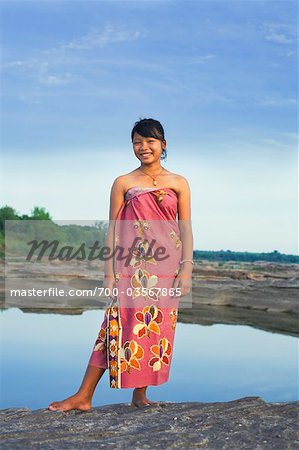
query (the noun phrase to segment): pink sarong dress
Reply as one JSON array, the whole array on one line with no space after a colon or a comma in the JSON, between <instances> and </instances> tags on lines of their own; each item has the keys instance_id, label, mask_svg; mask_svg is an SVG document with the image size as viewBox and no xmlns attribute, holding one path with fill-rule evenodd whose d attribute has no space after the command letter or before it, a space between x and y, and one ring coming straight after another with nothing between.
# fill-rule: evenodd
<instances>
[{"instance_id":1,"label":"pink sarong dress","mask_svg":"<svg viewBox=\"0 0 299 450\"><path fill-rule=\"evenodd\" d=\"M182 243L180 239L177 217L177 206L178 200L176 192L170 188L147 188L136 186L128 190L115 222L114 231L114 252L119 247L127 250L123 255L130 255L122 259L115 253L113 262L117 293L107 309L89 360L90 365L109 369L110 388L134 388L165 383L169 379L178 309L179 297L172 287L174 280L178 273L182 252Z\"/></svg>"}]
</instances>

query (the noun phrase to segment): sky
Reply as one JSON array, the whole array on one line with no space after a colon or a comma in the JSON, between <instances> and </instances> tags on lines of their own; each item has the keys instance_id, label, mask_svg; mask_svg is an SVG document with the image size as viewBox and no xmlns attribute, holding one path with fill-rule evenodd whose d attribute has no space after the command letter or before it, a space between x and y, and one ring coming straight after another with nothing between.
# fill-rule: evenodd
<instances>
[{"instance_id":1,"label":"sky","mask_svg":"<svg viewBox=\"0 0 299 450\"><path fill-rule=\"evenodd\" d=\"M194 248L201 250L224 250L258 252L278 251L298 255L297 60L297 2L292 0L276 1L251 0L223 1L206 0L70 1L10 1L1 1L1 137L2 205L10 205L21 214L29 214L34 206L45 207L54 220L108 220L109 192L114 179L138 167L139 163L133 153L130 135L134 123L141 118L150 117L160 120L165 130L168 154L164 167L187 178L191 189Z\"/></svg>"}]
</instances>

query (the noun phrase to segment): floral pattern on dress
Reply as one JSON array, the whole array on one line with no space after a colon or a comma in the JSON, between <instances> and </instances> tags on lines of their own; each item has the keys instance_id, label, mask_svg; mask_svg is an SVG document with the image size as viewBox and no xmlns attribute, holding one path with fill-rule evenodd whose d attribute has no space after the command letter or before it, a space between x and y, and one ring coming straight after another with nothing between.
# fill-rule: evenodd
<instances>
[{"instance_id":1,"label":"floral pattern on dress","mask_svg":"<svg viewBox=\"0 0 299 450\"><path fill-rule=\"evenodd\" d=\"M140 323L136 324L133 329L133 333L137 335L138 339L140 339L145 336L150 337L152 332L160 336L160 329L159 324L163 323L163 312L154 305L144 307L142 311L135 312L135 317Z\"/></svg>"},{"instance_id":2,"label":"floral pattern on dress","mask_svg":"<svg viewBox=\"0 0 299 450\"><path fill-rule=\"evenodd\" d=\"M170 236L173 241L173 243L176 249L179 249L181 245L181 241L177 233L173 230L170 232Z\"/></svg>"},{"instance_id":3,"label":"floral pattern on dress","mask_svg":"<svg viewBox=\"0 0 299 450\"><path fill-rule=\"evenodd\" d=\"M157 190L153 191L153 193L155 196L158 203L161 203L164 197L164 196L168 194L168 192L162 189Z\"/></svg>"},{"instance_id":4,"label":"floral pattern on dress","mask_svg":"<svg viewBox=\"0 0 299 450\"><path fill-rule=\"evenodd\" d=\"M131 278L131 285L133 289L133 299L138 297L143 296L145 300L150 301L154 300L158 300L159 296L159 289L154 287L158 281L158 277L155 275L151 275L148 271L141 269L137 269L134 274Z\"/></svg>"},{"instance_id":5,"label":"floral pattern on dress","mask_svg":"<svg viewBox=\"0 0 299 450\"><path fill-rule=\"evenodd\" d=\"M111 388L118 388L120 380L119 379L119 374L118 353L120 336L119 317L119 310L117 306L112 306L108 308L106 314L109 325L107 329L107 337L109 349L109 366L110 384Z\"/></svg>"},{"instance_id":6,"label":"floral pattern on dress","mask_svg":"<svg viewBox=\"0 0 299 450\"><path fill-rule=\"evenodd\" d=\"M107 321L107 316L109 309L110 308L106 308L104 321L103 322L94 345L93 351L100 351L104 353L106 353L107 341L107 326L108 328Z\"/></svg>"},{"instance_id":7,"label":"floral pattern on dress","mask_svg":"<svg viewBox=\"0 0 299 450\"><path fill-rule=\"evenodd\" d=\"M141 267L143 262L153 264L157 264L156 260L154 259L153 254L152 247L150 247L148 241L144 240L140 242L136 245L138 246L131 250L131 253L133 256L130 261L130 266L131 264L134 268L138 268Z\"/></svg>"},{"instance_id":8,"label":"floral pattern on dress","mask_svg":"<svg viewBox=\"0 0 299 450\"><path fill-rule=\"evenodd\" d=\"M132 368L137 370L141 369L139 360L143 359L144 351L141 345L139 345L136 341L132 340L131 341L127 341L124 345L120 350L121 372L125 372L130 373Z\"/></svg>"},{"instance_id":9,"label":"floral pattern on dress","mask_svg":"<svg viewBox=\"0 0 299 450\"><path fill-rule=\"evenodd\" d=\"M138 236L141 237L143 236L144 232L150 229L150 222L146 220L143 220L139 219L133 223L134 230L135 229L136 229Z\"/></svg>"},{"instance_id":10,"label":"floral pattern on dress","mask_svg":"<svg viewBox=\"0 0 299 450\"><path fill-rule=\"evenodd\" d=\"M111 361L110 364L110 375L112 378L111 383L111 387L115 388L117 387L116 382L116 381L118 374L118 366L117 361Z\"/></svg>"},{"instance_id":11,"label":"floral pattern on dress","mask_svg":"<svg viewBox=\"0 0 299 450\"><path fill-rule=\"evenodd\" d=\"M94 351L99 351L106 352L106 328L101 328L100 330L94 346Z\"/></svg>"},{"instance_id":12,"label":"floral pattern on dress","mask_svg":"<svg viewBox=\"0 0 299 450\"><path fill-rule=\"evenodd\" d=\"M153 371L159 371L162 367L163 364L168 366L170 362L170 356L172 351L172 347L170 341L165 337L161 339L160 338L158 345L152 345L150 348L151 352L153 353L154 357L150 358L149 362L148 363L150 367L152 367Z\"/></svg>"},{"instance_id":13,"label":"floral pattern on dress","mask_svg":"<svg viewBox=\"0 0 299 450\"><path fill-rule=\"evenodd\" d=\"M163 295L162 288L171 289L174 278L179 274L182 255L182 243L179 238L180 232L177 220L178 208L177 194L171 188L157 189L136 187L128 193L115 221L113 255L113 272L118 289L117 293L107 311L95 345L98 351L93 351L91 364L99 367L108 368L111 388L133 388L138 386L162 384L168 380L173 349L174 329L177 319L178 299ZM170 257L158 259L154 253L146 252L155 242L153 250L162 246L166 248L166 253ZM128 250L131 259L119 257L117 252L118 248ZM169 304L167 300L174 300L171 305L164 308L164 304ZM106 342L106 351L104 351L104 342ZM149 255L149 261L144 257Z\"/></svg>"}]
</instances>

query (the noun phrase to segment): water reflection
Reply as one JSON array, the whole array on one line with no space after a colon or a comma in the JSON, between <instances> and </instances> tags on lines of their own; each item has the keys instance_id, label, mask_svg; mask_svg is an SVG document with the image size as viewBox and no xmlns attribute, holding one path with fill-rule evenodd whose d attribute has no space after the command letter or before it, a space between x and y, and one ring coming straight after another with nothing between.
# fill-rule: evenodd
<instances>
[{"instance_id":1,"label":"water reflection","mask_svg":"<svg viewBox=\"0 0 299 450\"><path fill-rule=\"evenodd\" d=\"M148 388L149 397L154 400L173 401L197 401L204 402L227 401L246 396L258 396L271 403L298 400L298 380L297 373L298 351L298 341L296 337L270 333L255 329L249 326L216 324L208 326L193 324L177 323L173 360L168 384ZM60 400L72 394L79 386L96 336L104 315L103 310L85 312L78 316L24 313L15 308L1 312L2 329L1 356L2 377L1 382L1 407L27 407L34 409L46 407L51 401ZM94 395L93 406L130 401L132 389L110 389L107 371L99 384Z\"/></svg>"}]
</instances>

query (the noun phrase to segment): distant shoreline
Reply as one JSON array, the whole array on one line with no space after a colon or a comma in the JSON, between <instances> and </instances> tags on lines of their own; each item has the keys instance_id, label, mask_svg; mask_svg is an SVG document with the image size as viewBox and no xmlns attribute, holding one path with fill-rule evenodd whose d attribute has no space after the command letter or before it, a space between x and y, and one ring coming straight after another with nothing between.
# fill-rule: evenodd
<instances>
[{"instance_id":1,"label":"distant shoreline","mask_svg":"<svg viewBox=\"0 0 299 450\"><path fill-rule=\"evenodd\" d=\"M298 317L299 313L299 268L296 264L254 263L237 263L232 261L224 263L205 261L195 263L193 274L192 303L184 307L184 297L180 302L178 322L195 323L206 325L210 325L214 323L239 324L250 325L268 331L276 332L299 337ZM39 266L30 272L30 266L15 262L10 264L9 283L5 283L7 291L10 285L24 287L40 282L42 286L57 285L65 288L92 289L102 285L103 275L103 263L95 265L73 263L67 266L58 262ZM81 314L87 310L95 310L108 307L109 299L91 297L45 298L31 300L27 298L5 298L4 279L0 286L0 308L5 309L12 307L16 307L25 312L68 314Z\"/></svg>"}]
</instances>

